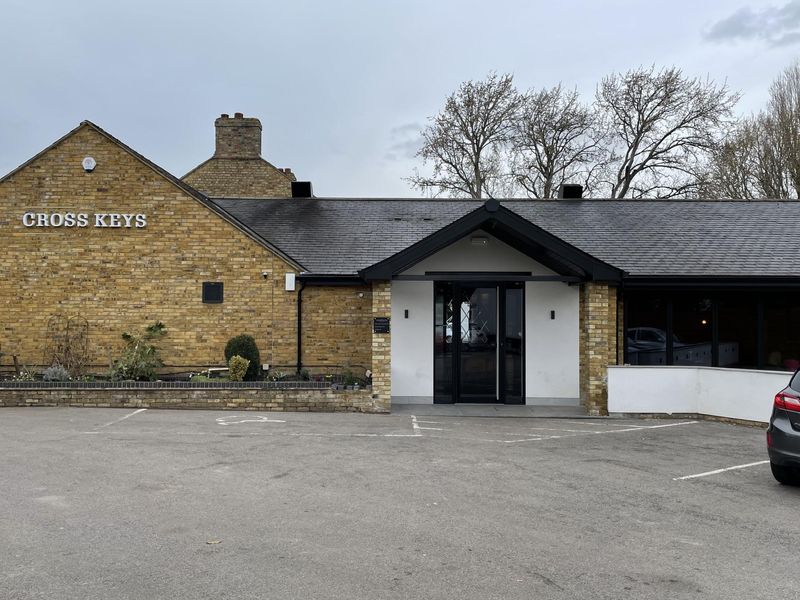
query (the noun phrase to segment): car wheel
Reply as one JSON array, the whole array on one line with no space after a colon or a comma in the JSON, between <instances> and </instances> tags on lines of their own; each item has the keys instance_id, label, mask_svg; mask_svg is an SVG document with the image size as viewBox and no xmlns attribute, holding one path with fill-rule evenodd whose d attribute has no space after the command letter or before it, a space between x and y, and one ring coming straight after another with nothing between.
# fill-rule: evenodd
<instances>
[{"instance_id":1,"label":"car wheel","mask_svg":"<svg viewBox=\"0 0 800 600\"><path fill-rule=\"evenodd\" d=\"M800 486L800 475L796 468L779 465L773 462L770 463L772 473L775 479L782 485L795 486Z\"/></svg>"}]
</instances>

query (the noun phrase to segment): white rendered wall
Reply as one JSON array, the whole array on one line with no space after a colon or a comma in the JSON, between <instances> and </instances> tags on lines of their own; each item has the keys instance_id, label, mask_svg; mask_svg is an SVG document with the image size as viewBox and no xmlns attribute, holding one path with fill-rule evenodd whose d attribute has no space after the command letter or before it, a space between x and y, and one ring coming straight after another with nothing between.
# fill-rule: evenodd
<instances>
[{"instance_id":1,"label":"white rendered wall","mask_svg":"<svg viewBox=\"0 0 800 600\"><path fill-rule=\"evenodd\" d=\"M704 367L660 366L611 366L608 370L608 409L610 413L693 413L763 422L768 422L775 394L787 385L792 373L783 372Z\"/></svg>"},{"instance_id":2,"label":"white rendered wall","mask_svg":"<svg viewBox=\"0 0 800 600\"><path fill-rule=\"evenodd\" d=\"M424 275L426 271L439 272L475 272L490 271L513 272L530 272L534 275L556 275L556 273L489 234L482 231L477 231L468 235L418 263L403 273L403 275ZM488 245L476 245L471 242L472 237L488 238Z\"/></svg>"},{"instance_id":3,"label":"white rendered wall","mask_svg":"<svg viewBox=\"0 0 800 600\"><path fill-rule=\"evenodd\" d=\"M560 398L579 399L579 287L559 282L526 282L525 289L526 320L525 325L525 378L527 403L532 404L538 399L549 399ZM554 309L556 318L551 320L551 313Z\"/></svg>"},{"instance_id":4,"label":"white rendered wall","mask_svg":"<svg viewBox=\"0 0 800 600\"><path fill-rule=\"evenodd\" d=\"M392 298L391 325L391 381L393 401L399 403L433 403L433 282L393 281L391 290ZM409 318L405 319L405 310L409 310Z\"/></svg>"}]
</instances>

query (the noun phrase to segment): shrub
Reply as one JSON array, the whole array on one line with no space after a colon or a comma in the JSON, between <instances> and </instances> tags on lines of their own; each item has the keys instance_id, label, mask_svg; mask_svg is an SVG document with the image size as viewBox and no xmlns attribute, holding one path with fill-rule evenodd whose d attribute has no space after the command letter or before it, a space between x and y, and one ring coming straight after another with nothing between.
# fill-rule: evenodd
<instances>
[{"instance_id":1,"label":"shrub","mask_svg":"<svg viewBox=\"0 0 800 600\"><path fill-rule=\"evenodd\" d=\"M119 380L154 380L156 376L156 370L164 365L159 355L159 350L155 344L156 341L165 335L167 331L165 325L159 321L147 327L141 336L123 332L122 337L126 344L121 357L113 363L110 374L112 379Z\"/></svg>"},{"instance_id":2,"label":"shrub","mask_svg":"<svg viewBox=\"0 0 800 600\"><path fill-rule=\"evenodd\" d=\"M59 364L55 364L43 370L42 376L44 381L51 381L58 382L71 380L70 372L63 366Z\"/></svg>"},{"instance_id":3,"label":"shrub","mask_svg":"<svg viewBox=\"0 0 800 600\"><path fill-rule=\"evenodd\" d=\"M251 361L238 355L233 355L228 362L229 369L228 376L230 381L242 381L247 373Z\"/></svg>"},{"instance_id":4,"label":"shrub","mask_svg":"<svg viewBox=\"0 0 800 600\"><path fill-rule=\"evenodd\" d=\"M243 334L231 338L226 345L224 353L226 363L228 363L232 357L237 355L250 361L244 379L250 381L258 379L260 363L260 355L254 338L249 335Z\"/></svg>"},{"instance_id":5,"label":"shrub","mask_svg":"<svg viewBox=\"0 0 800 600\"><path fill-rule=\"evenodd\" d=\"M349 370L344 373L344 385L349 386L353 386L358 381L355 375L352 371Z\"/></svg>"}]
</instances>

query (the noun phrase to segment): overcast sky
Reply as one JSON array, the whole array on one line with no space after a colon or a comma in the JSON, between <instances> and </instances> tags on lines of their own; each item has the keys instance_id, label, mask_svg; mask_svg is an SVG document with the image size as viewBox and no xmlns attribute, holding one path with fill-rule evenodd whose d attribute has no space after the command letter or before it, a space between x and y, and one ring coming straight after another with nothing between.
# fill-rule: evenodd
<instances>
[{"instance_id":1,"label":"overcast sky","mask_svg":"<svg viewBox=\"0 0 800 600\"><path fill-rule=\"evenodd\" d=\"M123 1L4 0L0 21L0 62L3 74L0 98L0 173L5 174L87 118L179 177L214 153L213 120L221 113L241 112L262 119L264 157L278 167L291 167L300 179L312 180L317 196L419 196L403 180L418 163L414 156L420 128L440 109L446 96L464 80L483 78L490 70L513 73L520 89L564 84L577 88L589 99L602 75L643 65L677 65L690 75L723 80L744 94L738 110L746 114L764 104L769 82L800 54L800 0L768 2L725 0L650 0L516 1L488 0L318 1Z\"/></svg>"}]
</instances>

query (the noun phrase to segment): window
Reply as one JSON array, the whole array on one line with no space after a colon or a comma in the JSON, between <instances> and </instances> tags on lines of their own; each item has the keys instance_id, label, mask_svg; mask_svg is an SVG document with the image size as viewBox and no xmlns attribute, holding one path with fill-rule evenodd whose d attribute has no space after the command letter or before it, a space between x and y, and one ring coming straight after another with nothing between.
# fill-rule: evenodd
<instances>
[{"instance_id":1,"label":"window","mask_svg":"<svg viewBox=\"0 0 800 600\"><path fill-rule=\"evenodd\" d=\"M764 367L771 370L787 370L792 371L800 368L800 308L792 293L782 294L777 293L764 297L763 313L764 321Z\"/></svg>"},{"instance_id":2,"label":"window","mask_svg":"<svg viewBox=\"0 0 800 600\"><path fill-rule=\"evenodd\" d=\"M723 294L719 299L718 324L719 331L718 354L718 365L724 367L757 368L759 364L758 355L758 307L756 295L740 294Z\"/></svg>"},{"instance_id":3,"label":"window","mask_svg":"<svg viewBox=\"0 0 800 600\"><path fill-rule=\"evenodd\" d=\"M626 345L627 355L626 362L635 365L663 365L667 364L666 358L667 302L660 296L648 294L639 294L629 293L626 297L624 309L626 313L627 324Z\"/></svg>"},{"instance_id":4,"label":"window","mask_svg":"<svg viewBox=\"0 0 800 600\"><path fill-rule=\"evenodd\" d=\"M731 289L705 292L673 291L626 291L624 308L626 363L636 365L686 365L755 368L792 371L800 369L800 304L795 290L778 290L761 292Z\"/></svg>"},{"instance_id":5,"label":"window","mask_svg":"<svg viewBox=\"0 0 800 600\"><path fill-rule=\"evenodd\" d=\"M203 282L202 287L202 303L214 304L223 302L223 282Z\"/></svg>"},{"instance_id":6,"label":"window","mask_svg":"<svg viewBox=\"0 0 800 600\"><path fill-rule=\"evenodd\" d=\"M712 299L703 295L688 294L676 296L673 302L673 364L678 365L712 366L712 328L713 324L712 307Z\"/></svg>"}]
</instances>

